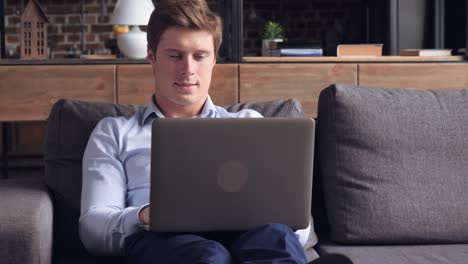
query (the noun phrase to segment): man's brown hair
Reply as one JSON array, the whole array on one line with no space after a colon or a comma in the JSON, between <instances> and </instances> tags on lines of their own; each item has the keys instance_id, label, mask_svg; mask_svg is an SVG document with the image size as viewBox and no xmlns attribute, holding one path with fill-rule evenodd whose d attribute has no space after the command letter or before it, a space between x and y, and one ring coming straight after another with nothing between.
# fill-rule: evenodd
<instances>
[{"instance_id":1,"label":"man's brown hair","mask_svg":"<svg viewBox=\"0 0 468 264\"><path fill-rule=\"evenodd\" d=\"M209 8L206 0L160 0L158 3L150 18L147 29L147 36L148 48L155 53L156 53L159 42L162 35L168 28L175 26L197 30L204 30L212 33L215 53L217 55L222 39L222 22L219 16Z\"/></svg>"}]
</instances>

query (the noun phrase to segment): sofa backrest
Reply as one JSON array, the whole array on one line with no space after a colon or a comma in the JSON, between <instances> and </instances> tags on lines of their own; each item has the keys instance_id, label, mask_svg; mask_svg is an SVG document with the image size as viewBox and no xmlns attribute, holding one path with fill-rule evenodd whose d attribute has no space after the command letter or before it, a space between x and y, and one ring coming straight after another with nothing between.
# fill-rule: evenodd
<instances>
[{"instance_id":1,"label":"sofa backrest","mask_svg":"<svg viewBox=\"0 0 468 264\"><path fill-rule=\"evenodd\" d=\"M110 116L132 116L138 107L104 103L97 103L63 99L55 103L49 115L44 156L45 160L45 181L51 191L54 203L54 255L78 255L85 254L85 250L78 236L78 221L80 213L80 207L82 168L82 157L90 135L95 126L102 118Z\"/></svg>"},{"instance_id":2,"label":"sofa backrest","mask_svg":"<svg viewBox=\"0 0 468 264\"><path fill-rule=\"evenodd\" d=\"M468 243L468 90L430 90L390 89L349 85L332 85L321 92L319 99L316 145L319 175L325 200L331 239L336 242L351 244L413 244L436 243Z\"/></svg>"},{"instance_id":3,"label":"sofa backrest","mask_svg":"<svg viewBox=\"0 0 468 264\"><path fill-rule=\"evenodd\" d=\"M90 135L95 126L102 118L110 116L132 116L140 106L121 105L109 103L83 102L84 101L62 99L55 103L49 115L45 151L45 180L52 194L54 205L54 251L56 255L80 255L87 254L78 236L78 223L80 212L80 204L82 177L82 157ZM277 100L269 102L247 103L233 105L225 108L232 112L247 108L256 110L266 117L304 117L304 113L300 104L295 100Z\"/></svg>"}]
</instances>

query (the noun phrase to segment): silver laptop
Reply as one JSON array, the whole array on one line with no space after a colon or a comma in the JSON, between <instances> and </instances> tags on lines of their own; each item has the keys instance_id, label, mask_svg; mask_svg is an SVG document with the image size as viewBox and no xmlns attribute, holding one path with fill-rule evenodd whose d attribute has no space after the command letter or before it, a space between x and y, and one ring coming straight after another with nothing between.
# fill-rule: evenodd
<instances>
[{"instance_id":1,"label":"silver laptop","mask_svg":"<svg viewBox=\"0 0 468 264\"><path fill-rule=\"evenodd\" d=\"M268 223L283 223L294 229L306 228L310 221L315 126L314 119L260 118L192 118L188 119L174 118L154 119L152 130L151 182L150 203L150 230L160 232L183 232L236 231L247 230Z\"/></svg>"}]
</instances>

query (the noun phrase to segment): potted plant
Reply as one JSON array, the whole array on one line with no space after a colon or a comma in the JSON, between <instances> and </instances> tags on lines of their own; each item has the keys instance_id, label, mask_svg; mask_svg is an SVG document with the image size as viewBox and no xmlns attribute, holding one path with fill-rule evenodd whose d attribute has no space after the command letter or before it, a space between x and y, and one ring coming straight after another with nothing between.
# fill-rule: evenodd
<instances>
[{"instance_id":1,"label":"potted plant","mask_svg":"<svg viewBox=\"0 0 468 264\"><path fill-rule=\"evenodd\" d=\"M282 42L284 37L283 34L284 33L283 29L280 24L272 21L267 21L265 25L264 30L262 46L262 56L279 56L279 51L277 45L278 42Z\"/></svg>"}]
</instances>

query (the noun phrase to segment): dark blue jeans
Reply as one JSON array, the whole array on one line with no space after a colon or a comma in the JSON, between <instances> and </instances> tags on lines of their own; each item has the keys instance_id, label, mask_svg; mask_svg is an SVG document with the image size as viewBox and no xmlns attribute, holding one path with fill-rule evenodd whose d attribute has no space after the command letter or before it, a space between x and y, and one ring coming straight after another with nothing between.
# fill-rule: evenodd
<instances>
[{"instance_id":1,"label":"dark blue jeans","mask_svg":"<svg viewBox=\"0 0 468 264\"><path fill-rule=\"evenodd\" d=\"M274 263L303 264L307 262L303 249L294 232L287 226L280 224L268 224L244 233L230 232L190 234L164 234L145 231L140 232L127 237L125 242L126 250L126 255L128 263L142 264L151 263L165 264L206 263L226 264L241 263Z\"/></svg>"}]
</instances>

